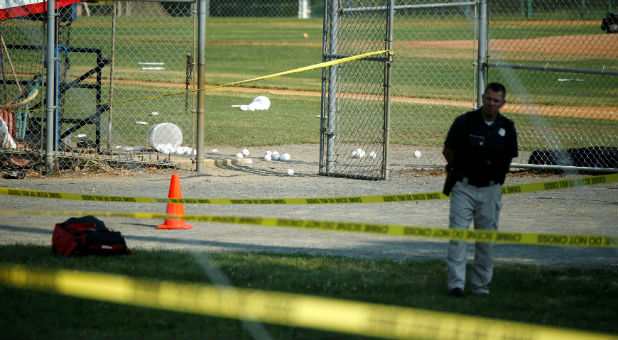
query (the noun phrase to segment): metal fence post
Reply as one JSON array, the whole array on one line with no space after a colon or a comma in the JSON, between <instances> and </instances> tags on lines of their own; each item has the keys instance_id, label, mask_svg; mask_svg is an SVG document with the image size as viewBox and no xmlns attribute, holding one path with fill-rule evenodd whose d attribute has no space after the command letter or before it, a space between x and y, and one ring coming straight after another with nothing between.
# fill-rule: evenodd
<instances>
[{"instance_id":1,"label":"metal fence post","mask_svg":"<svg viewBox=\"0 0 618 340\"><path fill-rule=\"evenodd\" d=\"M337 91L337 65L329 66L329 82L327 130L327 151L326 172L331 173L333 164L335 148L334 143L334 136L335 122L337 114L336 89ZM330 23L329 55L334 56L337 54L337 39L338 11L339 7L338 0L331 0Z\"/></svg>"},{"instance_id":2,"label":"metal fence post","mask_svg":"<svg viewBox=\"0 0 618 340\"><path fill-rule=\"evenodd\" d=\"M47 108L46 113L46 136L45 163L46 173L52 173L54 169L54 141L55 121L54 117L55 113L55 69L56 52L55 45L55 22L56 18L55 13L55 0L48 0L47 7L47 41L46 76L47 80L46 85L46 104Z\"/></svg>"},{"instance_id":3,"label":"metal fence post","mask_svg":"<svg viewBox=\"0 0 618 340\"><path fill-rule=\"evenodd\" d=\"M203 90L205 82L204 79L205 56L206 34L206 18L207 0L200 0L199 2L198 17L198 56L197 75L198 81L197 106L197 131L196 170L199 173L203 173L204 169L204 120L205 94Z\"/></svg>"},{"instance_id":4,"label":"metal fence post","mask_svg":"<svg viewBox=\"0 0 618 340\"><path fill-rule=\"evenodd\" d=\"M299 0L298 18L301 19L307 19L311 17L310 3L309 5L310 0Z\"/></svg>"},{"instance_id":5,"label":"metal fence post","mask_svg":"<svg viewBox=\"0 0 618 340\"><path fill-rule=\"evenodd\" d=\"M485 86L487 66L487 0L480 0L478 9L479 7L478 45L478 49L477 70L478 74L477 85L477 107L482 107L482 96Z\"/></svg>"},{"instance_id":6,"label":"metal fence post","mask_svg":"<svg viewBox=\"0 0 618 340\"><path fill-rule=\"evenodd\" d=\"M391 84L392 66L393 58L392 53L389 52L388 59L385 63L385 89L384 94L385 98L384 103L385 107L384 112L384 149L383 163L384 179L389 181L390 169L390 126L391 104ZM389 3L387 29L386 46L387 50L392 51L394 11L394 0L390 0Z\"/></svg>"},{"instance_id":7,"label":"metal fence post","mask_svg":"<svg viewBox=\"0 0 618 340\"><path fill-rule=\"evenodd\" d=\"M111 43L110 70L109 101L113 103L114 93L114 88L113 84L114 76L114 70L116 38L116 15L117 5L118 1L114 1L112 7L112 11L111 18L112 22L111 27ZM108 129L107 146L108 150L112 150L112 134L113 130L112 126L113 122L113 104L110 104L109 110L108 121Z\"/></svg>"}]
</instances>

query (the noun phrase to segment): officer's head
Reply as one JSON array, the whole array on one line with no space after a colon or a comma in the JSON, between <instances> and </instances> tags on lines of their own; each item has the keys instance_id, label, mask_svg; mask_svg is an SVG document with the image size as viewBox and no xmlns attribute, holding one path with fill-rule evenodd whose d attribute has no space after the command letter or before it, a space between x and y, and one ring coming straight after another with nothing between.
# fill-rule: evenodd
<instances>
[{"instance_id":1,"label":"officer's head","mask_svg":"<svg viewBox=\"0 0 618 340\"><path fill-rule=\"evenodd\" d=\"M495 120L498 114L500 108L506 103L505 98L506 94L506 90L504 86L500 83L495 83L495 82L487 85L484 93L482 97L483 105L481 110L485 120L491 121Z\"/></svg>"}]
</instances>

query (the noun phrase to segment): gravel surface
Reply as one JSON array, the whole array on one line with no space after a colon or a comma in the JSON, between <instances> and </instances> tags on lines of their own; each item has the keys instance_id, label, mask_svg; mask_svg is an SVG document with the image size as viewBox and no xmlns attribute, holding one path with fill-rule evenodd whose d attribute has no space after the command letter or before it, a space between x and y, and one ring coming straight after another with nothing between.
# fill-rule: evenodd
<instances>
[{"instance_id":1,"label":"gravel surface","mask_svg":"<svg viewBox=\"0 0 618 340\"><path fill-rule=\"evenodd\" d=\"M444 163L439 149L395 146L397 158L391 160L391 178L387 181L372 181L318 176L319 145L293 145L288 146L249 148L252 163L206 167L203 174L185 170L163 170L115 171L99 173L72 172L44 177L30 172L25 179L0 179L0 186L5 187L47 191L129 196L167 197L172 173L179 173L183 198L281 198L368 195L441 191L444 176L441 169ZM284 228L220 224L186 221L195 228L184 230L159 230L154 228L164 221L145 219L102 217L107 226L122 233L131 249L171 249L219 252L224 251L245 251L319 254L402 261L409 259L445 259L446 241ZM500 231L604 235L618 236L618 184L611 184L516 195L504 195ZM438 201L370 204L294 205L207 205L184 204L185 214L242 216L380 223L447 228L448 222L448 200ZM494 249L497 263L519 263L558 267L616 267L618 263L618 249L506 245L497 244ZM0 196L3 210L97 211L165 213L166 204L136 204L43 199ZM0 215L0 244L21 243L51 245L51 235L55 224L66 220L69 216ZM516 172L508 176L507 184L525 183L552 180L579 175L553 175ZM267 149L290 153L292 159L287 162L265 162L261 157ZM233 159L242 148L218 147L219 153L206 155L213 159ZM423 154L419 159L412 156L417 149ZM296 173L286 177L288 167ZM473 247L469 245L469 257L473 257ZM516 161L524 163L526 154Z\"/></svg>"}]
</instances>

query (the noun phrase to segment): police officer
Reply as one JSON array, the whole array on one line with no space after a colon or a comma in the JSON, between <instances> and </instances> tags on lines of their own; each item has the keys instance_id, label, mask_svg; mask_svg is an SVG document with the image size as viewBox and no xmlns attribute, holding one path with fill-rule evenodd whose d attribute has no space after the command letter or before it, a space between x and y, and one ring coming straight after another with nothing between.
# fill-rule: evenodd
<instances>
[{"instance_id":1,"label":"police officer","mask_svg":"<svg viewBox=\"0 0 618 340\"><path fill-rule=\"evenodd\" d=\"M444 144L443 154L447 162L447 166L454 183L450 195L450 205L449 228L468 229L471 221L474 220L474 229L494 231L498 229L498 222L501 205L501 186L504 182L512 160L518 153L516 130L513 121L501 115L499 111L505 103L506 89L501 83L491 83L486 86L482 99L483 104L481 108L464 114L456 118L451 126ZM493 273L492 243L476 242L474 260L470 277L470 293L488 295ZM458 297L463 296L466 276L466 241L449 241L447 256L449 294Z\"/></svg>"}]
</instances>

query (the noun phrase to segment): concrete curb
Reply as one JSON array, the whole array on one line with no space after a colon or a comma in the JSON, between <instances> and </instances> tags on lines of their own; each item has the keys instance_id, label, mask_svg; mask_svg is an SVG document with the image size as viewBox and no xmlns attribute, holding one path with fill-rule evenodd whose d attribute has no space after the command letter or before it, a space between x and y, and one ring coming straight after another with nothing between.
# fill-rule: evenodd
<instances>
[{"instance_id":1,"label":"concrete curb","mask_svg":"<svg viewBox=\"0 0 618 340\"><path fill-rule=\"evenodd\" d=\"M222 159L204 159L203 163L205 167L218 167L235 166L252 164L252 159L236 159L224 158ZM172 163L176 164L177 168L185 170L195 170L196 166L196 160L191 158L172 158Z\"/></svg>"}]
</instances>

